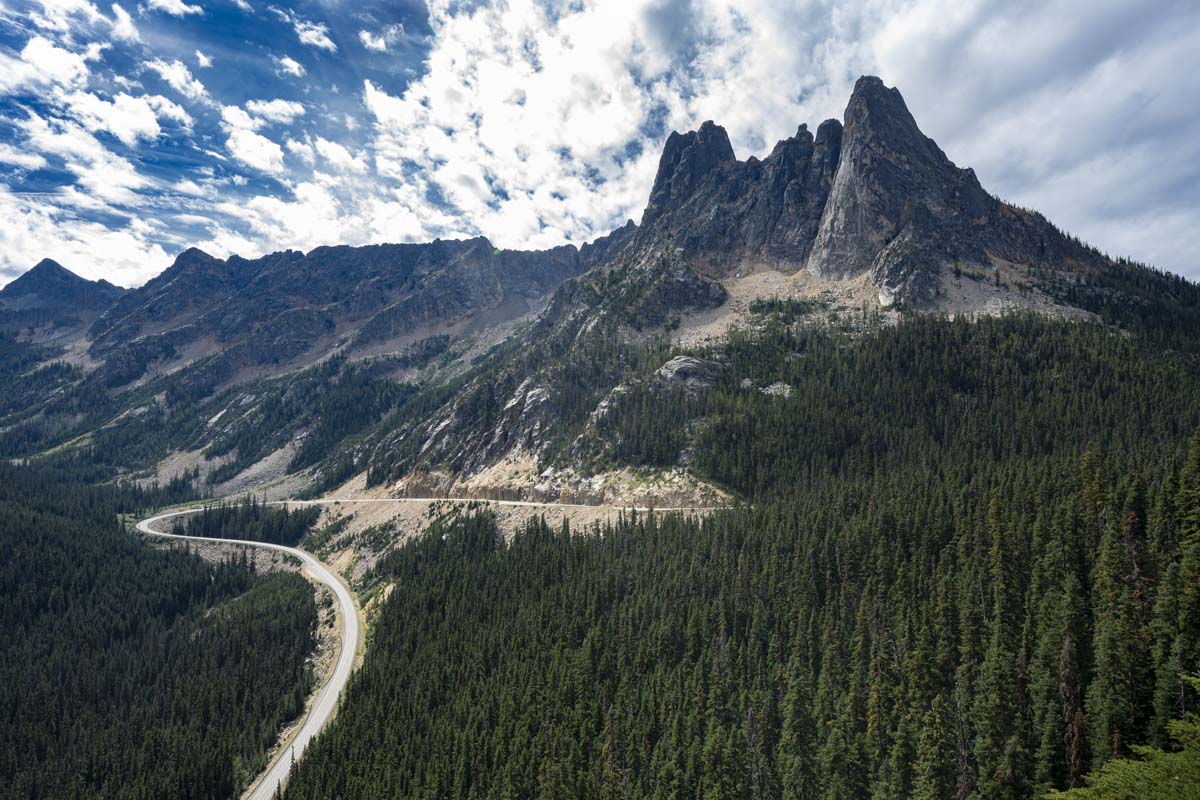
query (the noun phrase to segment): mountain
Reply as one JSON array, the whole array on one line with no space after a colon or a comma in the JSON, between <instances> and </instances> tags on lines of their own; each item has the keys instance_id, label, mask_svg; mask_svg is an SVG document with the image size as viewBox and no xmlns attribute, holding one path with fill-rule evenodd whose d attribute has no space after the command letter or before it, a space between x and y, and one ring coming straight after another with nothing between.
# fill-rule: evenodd
<instances>
[{"instance_id":1,"label":"mountain","mask_svg":"<svg viewBox=\"0 0 1200 800\"><path fill-rule=\"evenodd\" d=\"M857 83L842 120L801 127L764 157L740 160L717 123L669 136L641 218L584 247L502 251L483 238L216 258L192 248L146 286L120 295L59 347L42 328L0 341L0 522L0 584L12 679L0 679L0 707L17 709L13 737L0 732L0 782L27 796L130 794L232 796L261 760L279 722L304 705L302 686L329 656L305 666L315 608L297 576L252 576L244 557L209 570L184 557L147 560L121 527L143 507L213 497L324 498L298 515L260 504L212 509L193 523L202 532L297 537L357 590L373 634L333 721L302 756L281 795L288 800L391 797L1040 798L1084 786L1082 797L1169 796L1200 782L1194 715L1200 692L1200 284L1097 252L1033 212L997 200L922 133L897 91L868 76ZM544 501L492 506L475 498Z\"/></svg>"},{"instance_id":2,"label":"mountain","mask_svg":"<svg viewBox=\"0 0 1200 800\"><path fill-rule=\"evenodd\" d=\"M152 363L160 370L174 370L207 357L213 388L249 371L302 366L334 353L374 354L394 352L435 335L458 335L505 323L538 310L546 295L565 279L592 265L608 239L580 249L569 245L545 251L499 250L482 236L472 240L356 247L320 247L308 253L285 251L250 260L236 256L220 260L194 248L181 253L171 267L144 285L120 298L92 328L90 352L95 359L123 364L111 377L115 386L141 377Z\"/></svg>"},{"instance_id":3,"label":"mountain","mask_svg":"<svg viewBox=\"0 0 1200 800\"><path fill-rule=\"evenodd\" d=\"M763 158L738 159L723 128L712 122L667 138L642 217L589 244L540 251L498 250L486 239L316 249L221 259L192 248L153 281L114 298L88 331L77 372L39 373L38 387L3 418L0 455L29 456L71 441L112 469L168 477L190 464L221 492L282 481L289 491L329 489L354 475L384 491L612 500L636 485L648 501L709 502L723 491L697 480L693 464L701 422L646 450L620 424L631 405L682 394L698 403L729 373L729 336L786 319L791 324L831 324L855 336L913 313L940 312L972 318L1028 309L1050 318L1066 317L1118 326L1164 348L1195 349L1190 332L1200 323L1200 290L1182 278L1105 256L1058 230L1040 215L997 200L922 133L897 90L866 76L857 82L842 119L802 126ZM648 468L663 481L649 485L627 471Z\"/></svg>"},{"instance_id":4,"label":"mountain","mask_svg":"<svg viewBox=\"0 0 1200 800\"><path fill-rule=\"evenodd\" d=\"M900 303L927 310L951 310L949 281L955 270L992 277L997 270L1025 282L1046 284L1038 290L1048 296L1080 274L1105 269L1107 259L1057 230L1042 217L999 201L985 191L972 170L958 168L918 127L898 91L872 76L857 81L842 122L826 119L814 135L802 124L795 136L778 143L766 158L737 161L725 130L711 122L685 134L673 133L667 140L634 249L644 261L650 253L674 252L702 276L726 280L739 272L766 269L787 273L805 271L817 279L845 280L868 275L882 307ZM975 311L981 300L974 298L963 311ZM1050 275L1035 279L1038 270Z\"/></svg>"},{"instance_id":5,"label":"mountain","mask_svg":"<svg viewBox=\"0 0 1200 800\"><path fill-rule=\"evenodd\" d=\"M78 329L94 320L98 314L113 304L126 291L104 280L92 281L82 278L48 257L0 290L0 330L14 331L45 329L60 336L65 330Z\"/></svg>"},{"instance_id":6,"label":"mountain","mask_svg":"<svg viewBox=\"0 0 1200 800\"><path fill-rule=\"evenodd\" d=\"M628 447L613 438L612 409L632 396L675 391L699 375L711 385L722 371L722 336L733 329L761 326L765 315L754 308L821 309L854 326L870 313L895 321L896 308L970 316L1029 309L1054 317L1101 319L1156 337L1200 324L1200 293L1194 284L1160 272L1109 259L1061 232L1037 213L1010 206L986 193L971 170L958 168L917 126L899 93L872 76L858 80L842 121L825 120L813 136L804 125L763 159L737 160L725 130L711 122L667 139L642 221L604 264L562 283L535 324L517 358L497 362L432 413L383 430L369 459L371 479L412 494L495 491L505 496L570 498L588 502L607 496L588 475L615 466L611 453ZM631 344L655 335L716 348L713 357L677 369L668 353L650 354ZM658 466L675 466L687 460L687 445L681 442ZM652 369L635 365L639 358L652 358Z\"/></svg>"}]
</instances>

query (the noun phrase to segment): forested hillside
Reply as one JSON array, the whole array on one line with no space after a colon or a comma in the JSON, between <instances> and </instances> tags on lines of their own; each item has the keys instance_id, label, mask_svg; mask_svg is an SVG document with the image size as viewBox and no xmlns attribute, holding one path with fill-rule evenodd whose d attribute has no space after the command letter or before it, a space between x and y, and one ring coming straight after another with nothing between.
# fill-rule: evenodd
<instances>
[{"instance_id":1,"label":"forested hillside","mask_svg":"<svg viewBox=\"0 0 1200 800\"><path fill-rule=\"evenodd\" d=\"M234 797L261 768L282 724L298 715L314 680L305 662L313 644L316 609L310 585L296 573L257 575L244 559L214 566L185 553L157 551L124 529L117 515L176 500L183 486L164 491L90 486L60 471L0 464L0 798L194 798L198 800Z\"/></svg>"},{"instance_id":2,"label":"forested hillside","mask_svg":"<svg viewBox=\"0 0 1200 800\"><path fill-rule=\"evenodd\" d=\"M297 544L318 518L320 511L316 506L298 508L294 510L262 504L252 497L247 502L206 505L201 512L185 516L176 529L180 534L191 536L258 541L291 546Z\"/></svg>"},{"instance_id":3,"label":"forested hillside","mask_svg":"<svg viewBox=\"0 0 1200 800\"><path fill-rule=\"evenodd\" d=\"M376 579L395 584L376 625L371 648L335 723L299 765L286 797L805 798L1029 798L1077 785L1112 758L1140 753L1139 746L1172 747L1172 721L1196 709L1197 693L1184 679L1200 656L1200 401L1200 374L1192 358L1098 326L1021 317L963 323L923 317L855 338L785 325L731 342L726 358L750 371L754 387L785 381L790 397L745 389L735 368L703 400L669 393L626 394L626 409L616 410L606 457L634 463L654 456L684 420L701 432L691 462L750 502L706 518L631 516L601 531L570 533L535 523L506 544L486 514L443 523L377 565Z\"/></svg>"}]
</instances>

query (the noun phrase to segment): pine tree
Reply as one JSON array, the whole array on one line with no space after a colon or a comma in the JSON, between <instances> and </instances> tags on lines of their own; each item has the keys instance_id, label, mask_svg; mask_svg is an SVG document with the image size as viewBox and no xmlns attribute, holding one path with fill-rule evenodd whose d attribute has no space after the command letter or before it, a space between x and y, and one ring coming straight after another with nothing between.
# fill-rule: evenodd
<instances>
[{"instance_id":1,"label":"pine tree","mask_svg":"<svg viewBox=\"0 0 1200 800\"><path fill-rule=\"evenodd\" d=\"M1023 617L1018 571L1022 555L1015 533L1009 530L1002 517L999 498L993 495L988 512L987 523L992 542L990 557L992 598L991 635L980 673L976 714L977 726L975 753L979 769L979 794L986 798L1023 798L1027 778L1021 715L1023 688L1019 681L1018 666L1021 655L1020 624Z\"/></svg>"},{"instance_id":2,"label":"pine tree","mask_svg":"<svg viewBox=\"0 0 1200 800\"><path fill-rule=\"evenodd\" d=\"M1136 719L1136 644L1140 636L1137 621L1138 610L1130 582L1135 570L1123 537L1114 524L1105 533L1095 571L1093 590L1095 594L1095 623L1093 646L1095 661L1095 676L1087 691L1087 716L1093 768L1097 768L1110 758L1127 755L1129 744L1137 740Z\"/></svg>"},{"instance_id":3,"label":"pine tree","mask_svg":"<svg viewBox=\"0 0 1200 800\"><path fill-rule=\"evenodd\" d=\"M818 744L812 710L811 694L808 689L809 678L798 647L789 662L787 674L787 687L783 705L783 719L781 735L776 757L778 762L784 800L817 800L820 796L820 786L818 778Z\"/></svg>"},{"instance_id":4,"label":"pine tree","mask_svg":"<svg viewBox=\"0 0 1200 800\"><path fill-rule=\"evenodd\" d=\"M940 800L954 796L957 780L956 770L957 734L947 701L942 693L934 697L928 711L922 717L914 770L913 800Z\"/></svg>"}]
</instances>

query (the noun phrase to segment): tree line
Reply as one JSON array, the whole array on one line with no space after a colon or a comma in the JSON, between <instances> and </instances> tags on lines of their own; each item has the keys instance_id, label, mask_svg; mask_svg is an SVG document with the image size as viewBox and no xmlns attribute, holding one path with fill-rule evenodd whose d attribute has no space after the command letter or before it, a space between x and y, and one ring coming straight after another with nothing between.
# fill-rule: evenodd
<instances>
[{"instance_id":1,"label":"tree line","mask_svg":"<svg viewBox=\"0 0 1200 800\"><path fill-rule=\"evenodd\" d=\"M117 516L175 497L182 491L85 484L66 470L0 464L0 798L233 798L261 768L281 726L299 713L314 680L305 661L313 646L316 609L311 586L297 574L258 575L244 556L213 565L187 553L155 549L127 530Z\"/></svg>"}]
</instances>

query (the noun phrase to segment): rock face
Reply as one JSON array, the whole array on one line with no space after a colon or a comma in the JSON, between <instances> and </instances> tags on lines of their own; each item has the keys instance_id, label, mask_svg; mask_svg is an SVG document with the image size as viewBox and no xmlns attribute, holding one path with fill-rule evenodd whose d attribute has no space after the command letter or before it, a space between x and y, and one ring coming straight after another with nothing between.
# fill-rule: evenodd
<instances>
[{"instance_id":1,"label":"rock face","mask_svg":"<svg viewBox=\"0 0 1200 800\"><path fill-rule=\"evenodd\" d=\"M672 133L666 142L644 217L627 253L672 251L703 276L722 278L745 266L766 267L786 272L807 269L821 278L846 279L869 273L878 288L882 305L903 302L919 307L934 307L942 273L956 266L992 267L995 258L1020 265L1057 270L1096 259L1094 254L1065 237L1040 216L1004 204L985 192L972 170L958 168L918 126L898 91L874 77L859 78L845 111L844 124L832 119L821 124L815 137L802 124L794 137L779 142L765 159L736 160L724 129L710 122L687 134Z\"/></svg>"},{"instance_id":2,"label":"rock face","mask_svg":"<svg viewBox=\"0 0 1200 800\"><path fill-rule=\"evenodd\" d=\"M665 387L679 387L694 395L714 386L722 366L712 361L681 355L670 359L656 371L655 378Z\"/></svg>"},{"instance_id":3,"label":"rock face","mask_svg":"<svg viewBox=\"0 0 1200 800\"><path fill-rule=\"evenodd\" d=\"M91 354L98 359L123 365L106 382L113 386L138 377L150 363L180 363L215 354L218 363L208 365L209 384L221 384L243 370L310 360L330 351L393 350L437 332L498 323L529 313L560 283L623 246L636 228L630 225L581 249L569 246L542 251L497 250L486 238L418 244L321 247L306 254L289 250L251 260L240 258L218 259L193 248L182 253L171 267L139 289L124 294L92 328Z\"/></svg>"},{"instance_id":4,"label":"rock face","mask_svg":"<svg viewBox=\"0 0 1200 800\"><path fill-rule=\"evenodd\" d=\"M766 160L736 161L725 130L707 121L697 132L670 135L636 242L643 248L655 242L674 249L706 275L721 276L743 260L756 259L781 270L801 269L807 259L838 164L843 126L834 119L822 123L815 138L803 124L792 138L779 142Z\"/></svg>"},{"instance_id":5,"label":"rock face","mask_svg":"<svg viewBox=\"0 0 1200 800\"><path fill-rule=\"evenodd\" d=\"M809 266L815 273L836 278L859 273L890 245L925 225L949 224L984 220L997 203L982 188L971 170L959 170L931 140L922 134L896 88L887 89L877 77L860 78L846 110L841 162L823 216Z\"/></svg>"}]
</instances>

